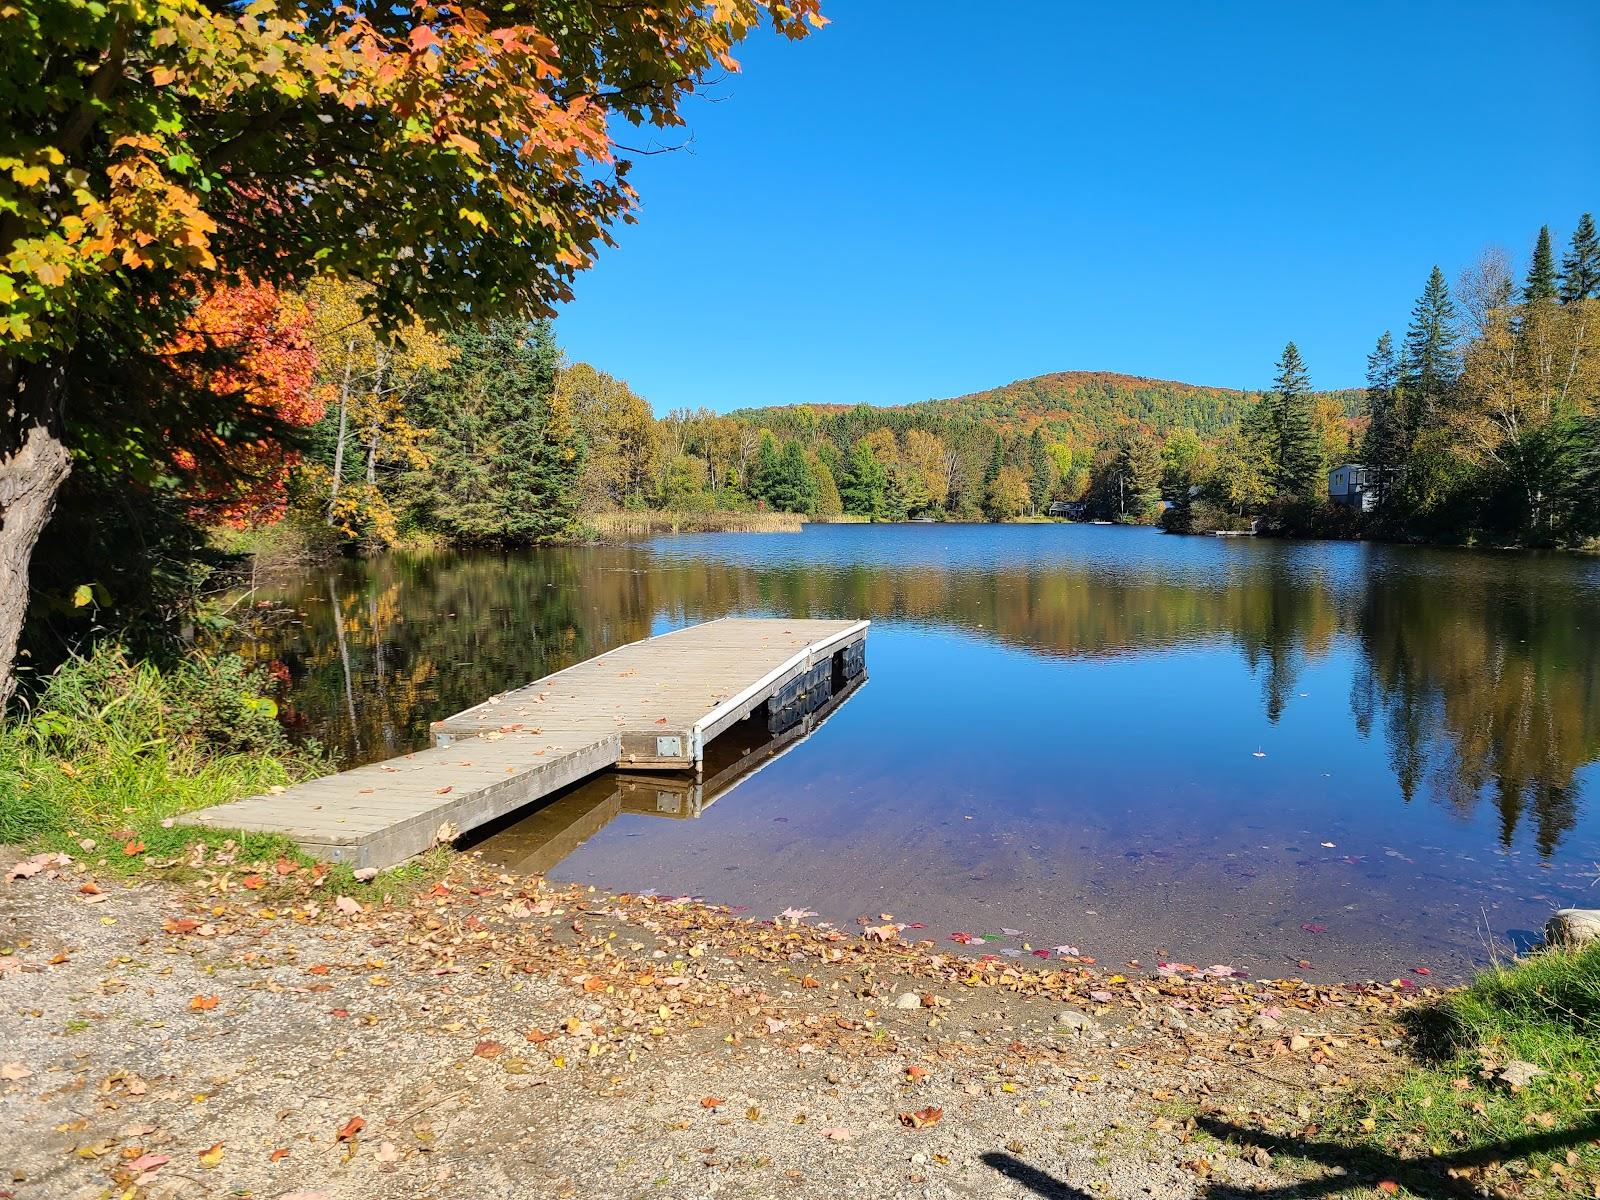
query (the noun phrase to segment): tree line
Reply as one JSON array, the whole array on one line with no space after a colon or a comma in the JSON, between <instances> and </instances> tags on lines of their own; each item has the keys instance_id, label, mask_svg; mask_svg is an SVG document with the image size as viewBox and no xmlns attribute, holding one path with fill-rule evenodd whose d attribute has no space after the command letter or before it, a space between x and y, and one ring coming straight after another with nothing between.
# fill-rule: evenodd
<instances>
[{"instance_id":1,"label":"tree line","mask_svg":"<svg viewBox=\"0 0 1600 1200\"><path fill-rule=\"evenodd\" d=\"M1539 229L1520 284L1508 254L1488 249L1461 276L1454 293L1437 265L1431 270L1398 345L1391 331L1382 332L1369 356L1362 411L1351 424L1348 447L1338 448L1317 427L1306 366L1292 341L1279 360L1273 388L1210 455L1203 454L1165 480L1169 527L1188 531L1217 527L1254 515L1289 533L1362 533L1390 537L1574 546L1600 535L1600 243L1592 215L1582 214L1558 266L1548 226ZM1327 504L1326 469L1347 458L1363 469L1371 508L1334 509Z\"/></svg>"}]
</instances>

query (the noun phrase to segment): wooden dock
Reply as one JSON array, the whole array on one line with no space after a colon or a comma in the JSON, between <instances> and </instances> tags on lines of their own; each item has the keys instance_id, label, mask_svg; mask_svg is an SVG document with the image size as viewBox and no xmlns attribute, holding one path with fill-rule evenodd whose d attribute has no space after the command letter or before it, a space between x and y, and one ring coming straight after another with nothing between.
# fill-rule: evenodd
<instances>
[{"instance_id":1,"label":"wooden dock","mask_svg":"<svg viewBox=\"0 0 1600 1200\"><path fill-rule=\"evenodd\" d=\"M708 742L740 721L761 715L774 736L809 726L808 718L857 683L865 668L866 621L726 618L627 644L432 724L432 748L191 814L184 821L211 828L282 833L319 858L365 867L387 867L537 801L602 770L699 772Z\"/></svg>"}]
</instances>

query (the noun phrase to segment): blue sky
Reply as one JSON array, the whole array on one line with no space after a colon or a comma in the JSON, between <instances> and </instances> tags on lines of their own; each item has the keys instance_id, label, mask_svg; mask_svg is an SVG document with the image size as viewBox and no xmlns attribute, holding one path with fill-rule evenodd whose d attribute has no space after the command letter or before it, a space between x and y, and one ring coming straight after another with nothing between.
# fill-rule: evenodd
<instances>
[{"instance_id":1,"label":"blue sky","mask_svg":"<svg viewBox=\"0 0 1600 1200\"><path fill-rule=\"evenodd\" d=\"M1050 371L1095 368L1223 386L1262 387L1285 340L1297 340L1318 387L1359 386L1365 356L1384 327L1400 330L1432 263L1454 277L1488 243L1503 245L1522 263L1541 222L1564 243L1581 211L1600 210L1600 3L1590 0L1431 3L1163 2L825 0L832 25L799 45L766 38L743 48L744 68L689 104L688 148L639 160L633 178L644 199L640 219L585 277L556 325L568 354L626 379L657 408L816 402L900 403L967 392ZM629 129L638 146L685 139Z\"/></svg>"}]
</instances>

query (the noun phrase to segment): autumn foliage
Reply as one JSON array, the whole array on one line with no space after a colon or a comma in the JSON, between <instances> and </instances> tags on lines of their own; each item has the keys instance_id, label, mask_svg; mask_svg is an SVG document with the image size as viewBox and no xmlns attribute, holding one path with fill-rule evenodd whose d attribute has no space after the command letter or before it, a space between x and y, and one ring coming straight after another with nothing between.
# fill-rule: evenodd
<instances>
[{"instance_id":1,"label":"autumn foliage","mask_svg":"<svg viewBox=\"0 0 1600 1200\"><path fill-rule=\"evenodd\" d=\"M234 406L261 414L263 426L309 427L322 418L324 395L314 387L317 359L311 335L311 311L305 300L285 294L268 284L235 284L211 290L165 349L176 373L192 385L218 395L233 397ZM189 431L190 444L173 450L173 463L183 477L196 520L240 526L278 519L287 505L287 481L300 456L274 437L256 437L240 442L229 441L220 429Z\"/></svg>"}]
</instances>

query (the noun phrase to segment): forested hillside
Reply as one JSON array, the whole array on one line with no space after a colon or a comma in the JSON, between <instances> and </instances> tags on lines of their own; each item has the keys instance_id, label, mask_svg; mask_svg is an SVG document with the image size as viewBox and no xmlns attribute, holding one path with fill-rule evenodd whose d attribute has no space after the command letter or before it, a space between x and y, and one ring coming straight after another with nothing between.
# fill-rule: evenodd
<instances>
[{"instance_id":1,"label":"forested hillside","mask_svg":"<svg viewBox=\"0 0 1600 1200\"><path fill-rule=\"evenodd\" d=\"M1004 385L956 397L919 402L894 408L913 420L925 416L941 421L982 423L1006 434L1029 434L1040 427L1050 440L1090 446L1132 429L1161 436L1183 427L1211 439L1236 426L1261 393L1097 371L1064 371L1018 380ZM1315 393L1349 418L1360 413L1364 393L1358 388ZM783 425L777 409L747 409L734 414L761 424ZM810 405L820 415L831 415L847 410L845 405Z\"/></svg>"}]
</instances>

